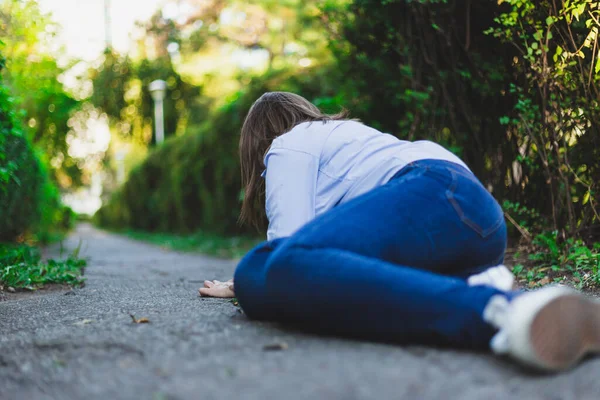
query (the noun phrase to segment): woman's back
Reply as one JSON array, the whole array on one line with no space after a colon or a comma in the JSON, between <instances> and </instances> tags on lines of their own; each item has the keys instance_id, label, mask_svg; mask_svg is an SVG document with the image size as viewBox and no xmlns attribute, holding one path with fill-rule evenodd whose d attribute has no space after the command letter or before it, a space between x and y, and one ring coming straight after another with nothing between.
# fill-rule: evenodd
<instances>
[{"instance_id":1,"label":"woman's back","mask_svg":"<svg viewBox=\"0 0 600 400\"><path fill-rule=\"evenodd\" d=\"M424 159L437 159L450 161L467 167L458 157L437 144L427 141L408 142L400 140L391 135L384 134L357 121L337 121L302 123L275 139L265 158L266 172L266 208L269 224L268 239L290 235L306 222L339 204L343 203L387 182L391 177L409 163Z\"/></svg>"}]
</instances>

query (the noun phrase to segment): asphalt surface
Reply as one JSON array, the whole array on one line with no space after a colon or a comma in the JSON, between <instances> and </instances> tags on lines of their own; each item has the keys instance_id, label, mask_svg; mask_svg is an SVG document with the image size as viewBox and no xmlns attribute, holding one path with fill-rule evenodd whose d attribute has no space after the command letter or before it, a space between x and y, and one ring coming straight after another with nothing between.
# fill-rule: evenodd
<instances>
[{"instance_id":1,"label":"asphalt surface","mask_svg":"<svg viewBox=\"0 0 600 400\"><path fill-rule=\"evenodd\" d=\"M556 375L537 375L522 369L510 362L489 355L442 349L372 343L304 334L274 324L250 322L230 300L198 298L197 290L204 278L225 279L231 277L236 263L198 255L173 252L97 230L88 225L81 225L65 244L72 249L82 239L84 256L90 259L86 273L88 284L83 288L0 302L0 399L345 399L600 399L600 359L590 359L572 371ZM137 318L148 318L150 323L133 324L130 313Z\"/></svg>"}]
</instances>

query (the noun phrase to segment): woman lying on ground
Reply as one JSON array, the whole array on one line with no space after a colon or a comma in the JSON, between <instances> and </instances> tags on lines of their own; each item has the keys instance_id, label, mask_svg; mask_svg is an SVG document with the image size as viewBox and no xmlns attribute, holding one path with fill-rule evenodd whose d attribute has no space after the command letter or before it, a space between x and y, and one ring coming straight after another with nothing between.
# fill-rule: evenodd
<instances>
[{"instance_id":1,"label":"woman lying on ground","mask_svg":"<svg viewBox=\"0 0 600 400\"><path fill-rule=\"evenodd\" d=\"M600 351L600 304L568 288L552 287L530 292L512 291L513 275L502 265L506 244L506 228L501 207L459 157L430 141L406 142L339 115L325 115L304 98L287 92L265 93L251 108L241 131L240 153L245 196L241 219L258 225L265 213L268 220L268 240L250 251L240 262L235 272L235 295L249 318L298 324L314 330L386 341L443 344L472 349L489 349L498 354L507 354L526 364L549 370L562 370L573 366L587 353ZM234 297L233 282L207 281L199 293L204 296Z\"/></svg>"}]
</instances>

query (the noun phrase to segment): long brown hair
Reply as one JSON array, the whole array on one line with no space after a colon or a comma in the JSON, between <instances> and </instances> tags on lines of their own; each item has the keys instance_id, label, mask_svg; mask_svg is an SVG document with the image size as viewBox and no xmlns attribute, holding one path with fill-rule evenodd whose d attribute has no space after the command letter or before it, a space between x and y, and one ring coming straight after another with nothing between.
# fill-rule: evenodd
<instances>
[{"instance_id":1,"label":"long brown hair","mask_svg":"<svg viewBox=\"0 0 600 400\"><path fill-rule=\"evenodd\" d=\"M317 107L301 96L287 92L266 92L252 106L247 115L242 128L239 147L241 167L241 177L244 196L239 222L252 224L258 229L264 228L265 216L265 183L260 174L265 170L264 157L275 138L289 131L298 124L305 122L340 120L346 119L348 114L345 110L337 114L330 115L322 113Z\"/></svg>"}]
</instances>

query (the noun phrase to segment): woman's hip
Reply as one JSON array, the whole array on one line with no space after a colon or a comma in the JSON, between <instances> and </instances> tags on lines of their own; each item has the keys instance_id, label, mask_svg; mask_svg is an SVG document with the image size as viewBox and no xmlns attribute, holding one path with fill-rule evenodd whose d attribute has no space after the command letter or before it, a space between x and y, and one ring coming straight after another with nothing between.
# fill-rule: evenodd
<instances>
[{"instance_id":1,"label":"woman's hip","mask_svg":"<svg viewBox=\"0 0 600 400\"><path fill-rule=\"evenodd\" d=\"M335 208L309 222L285 242L284 249L298 246L308 248L334 248L403 265L445 273L481 268L497 262L501 262L506 244L506 229L501 208L491 195L468 170L456 164L435 160L424 160L407 166L386 184Z\"/></svg>"}]
</instances>

